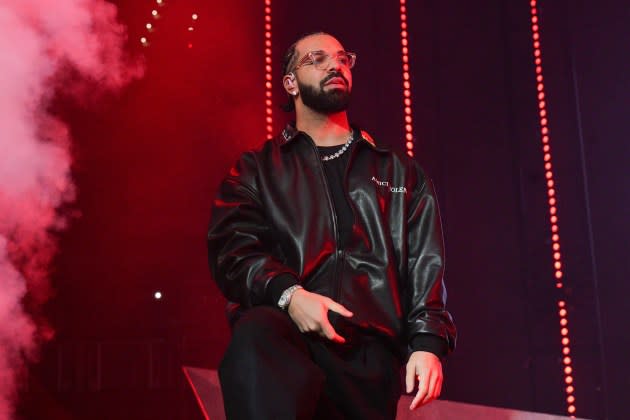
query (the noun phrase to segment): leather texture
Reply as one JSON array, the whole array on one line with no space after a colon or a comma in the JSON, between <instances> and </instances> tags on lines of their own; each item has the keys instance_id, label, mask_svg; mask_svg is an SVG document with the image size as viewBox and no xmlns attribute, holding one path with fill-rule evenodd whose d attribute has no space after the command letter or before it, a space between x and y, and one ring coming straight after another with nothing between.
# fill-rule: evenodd
<instances>
[{"instance_id":1,"label":"leather texture","mask_svg":"<svg viewBox=\"0 0 630 420\"><path fill-rule=\"evenodd\" d=\"M244 152L221 184L214 202L207 238L210 268L217 285L229 301L228 314L233 317L238 312L264 303L267 286L272 279L283 273L292 274L306 290L327 296L342 304L354 313L350 321L362 329L386 336L398 345L408 346L417 335L428 334L439 336L448 343L449 352L455 348L456 328L446 307L446 291L443 280L444 266L444 250L439 210L433 186L417 162L404 154L378 146L364 130L352 150L343 184L355 217L351 241L345 249L338 249L338 230L334 206L316 145L309 136L288 125L279 136L264 143L259 150Z\"/></svg>"}]
</instances>

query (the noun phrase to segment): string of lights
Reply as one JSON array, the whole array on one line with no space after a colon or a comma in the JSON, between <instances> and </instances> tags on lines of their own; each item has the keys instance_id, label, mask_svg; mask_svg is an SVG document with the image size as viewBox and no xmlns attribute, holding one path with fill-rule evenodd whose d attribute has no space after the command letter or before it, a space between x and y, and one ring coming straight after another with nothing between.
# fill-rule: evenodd
<instances>
[{"instance_id":1,"label":"string of lights","mask_svg":"<svg viewBox=\"0 0 630 420\"><path fill-rule=\"evenodd\" d=\"M155 0L156 6L151 11L151 20L145 24L146 33L140 37L140 43L145 47L150 47L150 36L156 29L156 22L162 18L162 14L159 10L164 7L166 3L165 0ZM187 29L189 35L189 39L187 45L189 49L193 47L192 36L194 32L196 23L199 18L198 13L193 13L191 16L191 21Z\"/></svg>"},{"instance_id":2,"label":"string of lights","mask_svg":"<svg viewBox=\"0 0 630 420\"><path fill-rule=\"evenodd\" d=\"M266 127L267 139L271 139L273 136L273 119L272 96L272 31L271 8L271 0L265 0L264 17L264 30L265 74L265 103Z\"/></svg>"},{"instance_id":3,"label":"string of lights","mask_svg":"<svg viewBox=\"0 0 630 420\"><path fill-rule=\"evenodd\" d=\"M549 218L551 228L552 250L554 274L557 289L562 291L564 287L560 246L559 221L557 207L557 196L554 177L552 170L552 159L548 121L548 115L543 74L539 18L537 0L530 0L530 6L533 47L539 115L543 155L548 201ZM575 418L576 409L574 392L575 391L568 324L568 308L565 300L558 299L558 310L562 350L562 358L567 408L567 412L571 417Z\"/></svg>"},{"instance_id":4,"label":"string of lights","mask_svg":"<svg viewBox=\"0 0 630 420\"><path fill-rule=\"evenodd\" d=\"M405 142L407 154L412 158L414 155L413 129L412 120L411 95L411 87L409 65L409 59L407 23L407 17L406 0L400 0L401 39L402 53L403 81L403 95L405 131Z\"/></svg>"},{"instance_id":5,"label":"string of lights","mask_svg":"<svg viewBox=\"0 0 630 420\"><path fill-rule=\"evenodd\" d=\"M164 0L156 0L157 8L152 9L151 13L152 19L144 25L147 31L146 35L141 36L140 41L144 47L148 47L150 44L150 35L154 32L155 28L155 22L159 20L162 17L158 9L164 6Z\"/></svg>"}]
</instances>

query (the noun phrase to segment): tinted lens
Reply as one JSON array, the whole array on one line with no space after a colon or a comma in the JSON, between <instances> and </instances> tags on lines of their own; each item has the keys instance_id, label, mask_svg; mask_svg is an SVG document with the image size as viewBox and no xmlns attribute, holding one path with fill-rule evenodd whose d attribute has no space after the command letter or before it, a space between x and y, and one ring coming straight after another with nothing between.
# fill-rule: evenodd
<instances>
[{"instance_id":1,"label":"tinted lens","mask_svg":"<svg viewBox=\"0 0 630 420\"><path fill-rule=\"evenodd\" d=\"M329 56L327 54L321 53L316 53L314 52L310 54L313 64L317 69L321 69L326 67L327 65Z\"/></svg>"}]
</instances>

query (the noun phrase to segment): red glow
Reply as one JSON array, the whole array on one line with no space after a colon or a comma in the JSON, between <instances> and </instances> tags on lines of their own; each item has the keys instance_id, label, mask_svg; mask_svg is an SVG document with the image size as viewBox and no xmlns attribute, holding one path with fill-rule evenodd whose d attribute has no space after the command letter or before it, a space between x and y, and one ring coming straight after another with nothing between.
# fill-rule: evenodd
<instances>
[{"instance_id":1,"label":"red glow","mask_svg":"<svg viewBox=\"0 0 630 420\"><path fill-rule=\"evenodd\" d=\"M407 152L409 156L413 157L413 150L412 119L411 114L412 116L411 102L410 98L411 94L410 89L411 87L408 60L408 45L409 43L407 37L408 36L406 19L406 11L405 0L401 0L400 14L401 24L401 36L403 71L403 93L404 97L403 101L405 118L404 117L406 136L405 134Z\"/></svg>"}]
</instances>

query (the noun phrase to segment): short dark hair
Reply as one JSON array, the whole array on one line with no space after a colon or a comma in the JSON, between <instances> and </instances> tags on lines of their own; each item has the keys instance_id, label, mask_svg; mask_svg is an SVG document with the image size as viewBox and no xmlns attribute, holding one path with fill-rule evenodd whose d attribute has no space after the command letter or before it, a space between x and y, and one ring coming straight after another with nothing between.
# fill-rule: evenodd
<instances>
[{"instance_id":1,"label":"short dark hair","mask_svg":"<svg viewBox=\"0 0 630 420\"><path fill-rule=\"evenodd\" d=\"M317 31L308 33L302 36L297 40L288 48L283 57L282 68L282 77L283 77L292 71L295 66L296 62L298 58L296 54L296 47L299 42L304 39L311 36L316 35L329 35L328 33L321 31ZM295 105L293 96L288 95L288 102L280 106L286 112L291 112L295 110Z\"/></svg>"}]
</instances>

